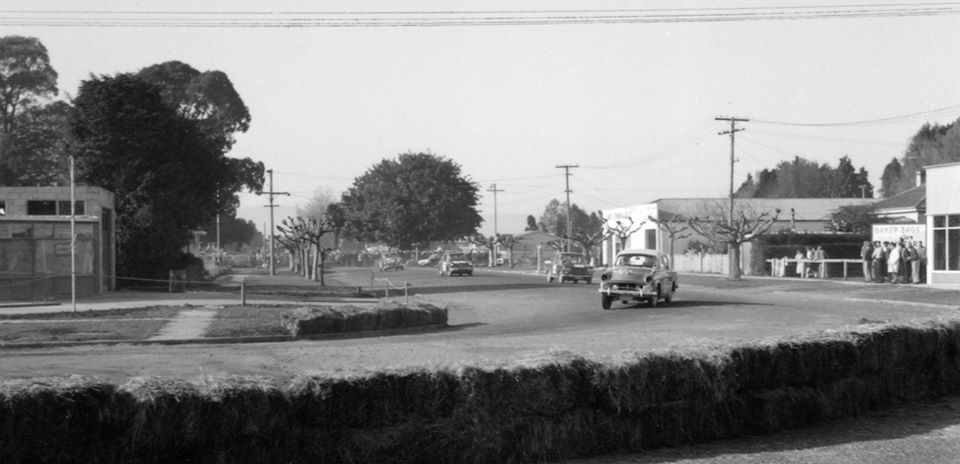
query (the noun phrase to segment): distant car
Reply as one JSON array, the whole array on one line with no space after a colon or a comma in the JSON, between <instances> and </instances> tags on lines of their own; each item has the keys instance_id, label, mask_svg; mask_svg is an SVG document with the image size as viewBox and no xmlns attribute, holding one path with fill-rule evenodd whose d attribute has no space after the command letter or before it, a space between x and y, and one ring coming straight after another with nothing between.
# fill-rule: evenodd
<instances>
[{"instance_id":1,"label":"distant car","mask_svg":"<svg viewBox=\"0 0 960 464\"><path fill-rule=\"evenodd\" d=\"M458 252L446 252L441 259L438 266L440 276L449 275L447 276L462 275L472 276L473 272L473 265L469 260L464 253Z\"/></svg>"},{"instance_id":2,"label":"distant car","mask_svg":"<svg viewBox=\"0 0 960 464\"><path fill-rule=\"evenodd\" d=\"M440 254L436 253L428 253L425 257L418 260L417 263L419 266L428 267L432 266L438 262L441 258Z\"/></svg>"},{"instance_id":3,"label":"distant car","mask_svg":"<svg viewBox=\"0 0 960 464\"><path fill-rule=\"evenodd\" d=\"M612 267L605 270L601 275L601 282L599 291L601 295L601 305L604 310L609 309L613 301L619 300L625 303L632 301L646 301L652 306L656 306L661 300L668 305L671 301L678 287L677 282L677 273L672 269L669 257L665 254L657 250L635 249L628 249L618 253Z\"/></svg>"},{"instance_id":4,"label":"distant car","mask_svg":"<svg viewBox=\"0 0 960 464\"><path fill-rule=\"evenodd\" d=\"M594 269L587 262L583 255L579 253L563 252L559 252L554 255L550 265L547 268L547 279L548 283L555 280L561 283L569 280L575 283L582 280L588 284L592 283Z\"/></svg>"},{"instance_id":5,"label":"distant car","mask_svg":"<svg viewBox=\"0 0 960 464\"><path fill-rule=\"evenodd\" d=\"M404 263L401 257L396 252L387 252L385 253L381 253L380 259L378 261L378 267L379 271L396 270L404 270Z\"/></svg>"}]
</instances>

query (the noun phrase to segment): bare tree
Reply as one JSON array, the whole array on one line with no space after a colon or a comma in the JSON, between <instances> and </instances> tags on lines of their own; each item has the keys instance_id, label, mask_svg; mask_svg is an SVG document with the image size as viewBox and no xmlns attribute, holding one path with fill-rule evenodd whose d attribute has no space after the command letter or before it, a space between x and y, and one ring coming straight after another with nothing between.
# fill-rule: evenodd
<instances>
[{"instance_id":1,"label":"bare tree","mask_svg":"<svg viewBox=\"0 0 960 464\"><path fill-rule=\"evenodd\" d=\"M518 243L521 242L519 238L511 234L498 234L496 237L496 243L502 248L508 251L508 266L512 268L514 266L513 259L513 250Z\"/></svg>"},{"instance_id":2,"label":"bare tree","mask_svg":"<svg viewBox=\"0 0 960 464\"><path fill-rule=\"evenodd\" d=\"M626 246L626 242L632 234L640 230L646 221L639 222L641 224L634 225L633 218L628 217L625 219L619 219L611 221L607 218L603 218L603 222L608 233L608 236L613 236L617 237L620 249L624 249Z\"/></svg>"},{"instance_id":3,"label":"bare tree","mask_svg":"<svg viewBox=\"0 0 960 464\"><path fill-rule=\"evenodd\" d=\"M477 233L467 238L472 244L486 248L488 251L488 266L492 267L494 264L494 251L497 244L497 236L485 236L479 233Z\"/></svg>"},{"instance_id":4,"label":"bare tree","mask_svg":"<svg viewBox=\"0 0 960 464\"><path fill-rule=\"evenodd\" d=\"M337 248L323 244L322 238L327 234L335 231L336 227L328 218L317 219L313 218L307 219L299 217L284 219L277 228L284 238L281 242L287 241L292 243L297 252L301 263L301 270L306 278L315 281L319 280L321 285L325 285L323 269L327 256Z\"/></svg>"},{"instance_id":5,"label":"bare tree","mask_svg":"<svg viewBox=\"0 0 960 464\"><path fill-rule=\"evenodd\" d=\"M659 229L667 233L669 240L669 251L671 263L674 263L674 246L675 240L691 237L691 233L684 233L690 229L690 227L686 220L680 215L673 215L668 219L660 220L648 215L648 219L656 224Z\"/></svg>"},{"instance_id":6,"label":"bare tree","mask_svg":"<svg viewBox=\"0 0 960 464\"><path fill-rule=\"evenodd\" d=\"M741 245L751 241L767 232L777 220L780 212L779 207L772 213L768 211L757 212L746 206L741 206L734 214L734 220L730 222L723 204L716 202L711 205L704 205L698 216L687 218L687 223L692 230L714 243L728 245L729 273L729 279L738 280L742 277L742 270L740 266L740 257Z\"/></svg>"}]
</instances>

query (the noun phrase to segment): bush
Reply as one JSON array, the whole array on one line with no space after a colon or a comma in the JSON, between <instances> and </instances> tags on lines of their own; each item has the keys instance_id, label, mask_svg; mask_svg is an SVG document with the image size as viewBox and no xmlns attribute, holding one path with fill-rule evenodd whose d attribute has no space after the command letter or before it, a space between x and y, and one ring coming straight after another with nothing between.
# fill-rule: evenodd
<instances>
[{"instance_id":1,"label":"bush","mask_svg":"<svg viewBox=\"0 0 960 464\"><path fill-rule=\"evenodd\" d=\"M405 304L389 302L382 302L372 308L364 308L353 306L314 306L297 308L282 316L282 325L293 337L323 334L421 327L447 324L447 309L424 303Z\"/></svg>"}]
</instances>

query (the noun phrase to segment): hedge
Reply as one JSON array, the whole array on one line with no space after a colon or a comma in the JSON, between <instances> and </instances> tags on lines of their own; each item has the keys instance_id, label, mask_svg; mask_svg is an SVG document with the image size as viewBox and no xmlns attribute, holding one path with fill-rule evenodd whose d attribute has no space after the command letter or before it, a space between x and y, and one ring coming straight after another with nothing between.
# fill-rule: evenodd
<instances>
[{"instance_id":1,"label":"hedge","mask_svg":"<svg viewBox=\"0 0 960 464\"><path fill-rule=\"evenodd\" d=\"M553 461L770 432L858 414L878 407L960 392L960 320L943 320L924 323L856 327L846 332L829 332L813 337L755 343L688 353L625 353L599 361L561 352L506 365L384 371L359 375L337 373L284 379L251 377L205 378L194 381L138 377L121 386L86 377L0 381L0 462L120 462L127 463L180 462L240 463L373 462L473 463Z\"/></svg>"},{"instance_id":2,"label":"hedge","mask_svg":"<svg viewBox=\"0 0 960 464\"><path fill-rule=\"evenodd\" d=\"M281 322L282 326L294 337L324 334L407 328L446 325L448 318L448 310L422 301L411 304L387 301L383 301L373 307L341 306L313 306L297 308L283 314Z\"/></svg>"}]
</instances>

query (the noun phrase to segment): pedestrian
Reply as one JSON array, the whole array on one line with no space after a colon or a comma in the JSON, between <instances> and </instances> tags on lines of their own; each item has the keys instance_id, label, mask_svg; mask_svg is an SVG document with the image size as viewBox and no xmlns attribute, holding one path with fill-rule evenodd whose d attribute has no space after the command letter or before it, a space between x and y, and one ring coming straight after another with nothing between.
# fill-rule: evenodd
<instances>
[{"instance_id":1,"label":"pedestrian","mask_svg":"<svg viewBox=\"0 0 960 464\"><path fill-rule=\"evenodd\" d=\"M814 250L812 246L807 246L805 253L804 278L810 278L812 267L811 262L815 259L815 255Z\"/></svg>"},{"instance_id":2,"label":"pedestrian","mask_svg":"<svg viewBox=\"0 0 960 464\"><path fill-rule=\"evenodd\" d=\"M802 279L804 276L804 259L805 255L802 249L798 249L795 256L796 264L796 272Z\"/></svg>"},{"instance_id":3,"label":"pedestrian","mask_svg":"<svg viewBox=\"0 0 960 464\"><path fill-rule=\"evenodd\" d=\"M870 241L864 241L860 251L862 263L862 269L865 282L870 282L873 277L873 268L872 264L873 256L873 247Z\"/></svg>"},{"instance_id":4,"label":"pedestrian","mask_svg":"<svg viewBox=\"0 0 960 464\"><path fill-rule=\"evenodd\" d=\"M814 251L814 259L819 262L818 271L818 278L824 279L828 277L827 272L827 263L824 261L827 257L823 248L821 245L818 245Z\"/></svg>"},{"instance_id":5,"label":"pedestrian","mask_svg":"<svg viewBox=\"0 0 960 464\"><path fill-rule=\"evenodd\" d=\"M899 241L894 244L892 244L888 252L888 272L890 276L890 283L899 283L901 274L902 256L902 248Z\"/></svg>"},{"instance_id":6,"label":"pedestrian","mask_svg":"<svg viewBox=\"0 0 960 464\"><path fill-rule=\"evenodd\" d=\"M872 278L873 282L882 282L883 276L883 271L886 265L883 253L883 244L879 241L874 241L873 244L872 269L873 273Z\"/></svg>"},{"instance_id":7,"label":"pedestrian","mask_svg":"<svg viewBox=\"0 0 960 464\"><path fill-rule=\"evenodd\" d=\"M920 256L920 283L926 283L926 276L927 268L926 270L927 262L927 251L924 246L922 241L918 241L917 251Z\"/></svg>"},{"instance_id":8,"label":"pedestrian","mask_svg":"<svg viewBox=\"0 0 960 464\"><path fill-rule=\"evenodd\" d=\"M879 257L880 255L880 273L879 277L878 282L883 283L887 281L888 275L888 261L890 245L887 241L881 243Z\"/></svg>"},{"instance_id":9,"label":"pedestrian","mask_svg":"<svg viewBox=\"0 0 960 464\"><path fill-rule=\"evenodd\" d=\"M917 242L913 241L909 241L907 248L907 253L909 257L910 269L910 280L912 284L920 284L920 256L919 251L917 248Z\"/></svg>"}]
</instances>

